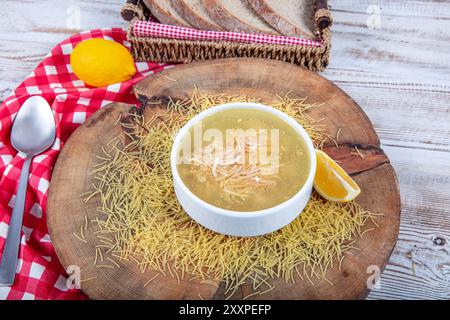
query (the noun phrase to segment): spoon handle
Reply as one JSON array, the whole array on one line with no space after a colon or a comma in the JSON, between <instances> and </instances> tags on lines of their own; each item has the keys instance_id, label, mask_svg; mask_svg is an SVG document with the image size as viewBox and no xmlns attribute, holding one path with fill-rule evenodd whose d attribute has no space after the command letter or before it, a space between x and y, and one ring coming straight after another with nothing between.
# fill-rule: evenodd
<instances>
[{"instance_id":1,"label":"spoon handle","mask_svg":"<svg viewBox=\"0 0 450 320\"><path fill-rule=\"evenodd\" d=\"M0 286L9 286L13 285L17 267L19 247L20 247L21 233L22 224L24 212L24 208L28 181L29 171L32 158L27 156L24 162L21 173L15 202L8 230L6 241L1 260L0 269Z\"/></svg>"}]
</instances>

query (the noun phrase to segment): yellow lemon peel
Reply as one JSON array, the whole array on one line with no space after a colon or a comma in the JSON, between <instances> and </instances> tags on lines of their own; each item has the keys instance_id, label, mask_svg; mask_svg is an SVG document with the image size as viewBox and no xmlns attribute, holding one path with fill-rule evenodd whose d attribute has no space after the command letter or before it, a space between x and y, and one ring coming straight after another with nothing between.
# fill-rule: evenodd
<instances>
[{"instance_id":1,"label":"yellow lemon peel","mask_svg":"<svg viewBox=\"0 0 450 320\"><path fill-rule=\"evenodd\" d=\"M116 42L99 38L84 40L75 47L70 57L70 62L73 71L78 78L87 84L96 87L101 87L116 83L122 82L128 80L134 75L136 71L133 59L127 48Z\"/></svg>"}]
</instances>

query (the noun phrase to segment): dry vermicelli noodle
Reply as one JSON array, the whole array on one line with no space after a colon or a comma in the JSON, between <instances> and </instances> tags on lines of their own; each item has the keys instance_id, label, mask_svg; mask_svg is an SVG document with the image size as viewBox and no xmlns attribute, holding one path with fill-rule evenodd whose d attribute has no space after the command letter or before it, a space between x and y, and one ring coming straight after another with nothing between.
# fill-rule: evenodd
<instances>
[{"instance_id":1,"label":"dry vermicelli noodle","mask_svg":"<svg viewBox=\"0 0 450 320\"><path fill-rule=\"evenodd\" d=\"M356 238L362 235L367 220L374 221L376 214L368 212L353 202L343 204L327 202L315 193L300 216L283 229L264 236L247 238L225 236L206 229L195 222L183 211L174 194L170 161L170 152L175 134L191 118L200 112L214 105L230 102L256 101L243 96L203 95L195 91L192 98L181 101L172 101L168 103L166 110L148 119L137 113L129 115L132 120L122 124L126 130L129 142L124 148L117 138L103 148L105 154L100 157L101 162L91 174L95 179L92 192L86 199L98 197L100 205L98 218L92 221L100 228L96 233L102 250L116 258L137 261L142 272L149 269L178 278L187 275L207 282L224 281L227 295L231 296L239 286L247 281L252 281L255 290L262 286L271 291L270 279L278 276L291 283L298 277L312 281L316 278L326 279L327 270L341 263L345 252L351 248ZM307 99L295 99L285 95L272 106L290 115L302 125L319 148L326 140L332 140L321 124L310 117L306 111L317 106L307 103ZM103 256L101 251L96 256Z\"/></svg>"}]
</instances>

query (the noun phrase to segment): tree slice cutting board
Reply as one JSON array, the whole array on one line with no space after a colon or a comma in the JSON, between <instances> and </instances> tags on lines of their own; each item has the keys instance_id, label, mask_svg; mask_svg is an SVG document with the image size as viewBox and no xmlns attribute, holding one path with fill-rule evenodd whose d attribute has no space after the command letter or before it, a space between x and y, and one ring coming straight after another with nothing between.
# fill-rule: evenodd
<instances>
[{"instance_id":1,"label":"tree slice cutting board","mask_svg":"<svg viewBox=\"0 0 450 320\"><path fill-rule=\"evenodd\" d=\"M135 93L144 107L144 117L159 111L155 104L162 106L170 99L182 99L190 97L195 87L204 94L240 94L259 98L264 104L277 101L276 94L284 95L290 92L292 97L308 97L308 102L323 103L320 107L310 109L309 114L315 119L321 119L329 134L335 135L340 128L338 147L331 143L325 146L325 151L348 171L361 187L363 193L356 199L365 209L382 214L377 220L379 227L356 240L356 248L348 251L339 271L337 264L330 269L327 277L334 285L322 280L314 280L314 284L298 278L295 284L286 284L283 279L275 279L270 282L277 287L264 295L251 297L262 299L355 299L364 298L369 291L368 286L384 267L396 242L400 218L400 197L395 172L387 157L381 149L378 137L370 121L358 105L346 94L331 82L312 72L288 63L259 59L225 59L181 65L147 77L135 86ZM201 283L187 276L180 282L169 276L158 276L146 286L143 285L157 273L149 270L142 274L134 261L119 262L120 268L99 268L94 265L96 241L90 226L85 233L86 243L76 239L74 233L79 234L86 217L91 220L97 217L98 198L85 203L79 195L91 189L92 177L88 174L99 161L96 156L101 154L101 148L114 137L126 140L120 125L115 125L119 117L125 117L132 106L115 103L100 110L89 118L70 138L64 147L54 168L48 200L48 224L53 244L64 267L72 265L79 266L81 270L81 280L93 279L82 283L82 290L92 299L206 299L224 299L224 287ZM240 299L252 293L251 284L244 284L232 298ZM363 158L357 155L355 147L363 154ZM368 223L367 228L375 227Z\"/></svg>"}]
</instances>

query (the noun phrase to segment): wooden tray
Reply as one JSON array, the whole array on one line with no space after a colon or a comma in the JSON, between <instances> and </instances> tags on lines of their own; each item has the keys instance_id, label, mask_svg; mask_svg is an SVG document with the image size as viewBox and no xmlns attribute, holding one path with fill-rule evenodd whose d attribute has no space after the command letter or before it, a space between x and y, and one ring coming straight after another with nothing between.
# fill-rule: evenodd
<instances>
[{"instance_id":1,"label":"wooden tray","mask_svg":"<svg viewBox=\"0 0 450 320\"><path fill-rule=\"evenodd\" d=\"M400 197L395 173L387 157L380 148L379 140L368 118L357 104L346 94L331 82L312 72L288 63L256 59L224 59L179 66L148 77L135 86L135 93L145 107L143 115L149 115L158 110L148 101L167 101L168 97L182 99L190 96L195 85L203 93L212 94L217 93L240 94L257 97L267 104L277 99L275 93L283 95L289 92L295 97L308 97L310 102L325 103L320 107L311 109L310 114L314 119L322 119L329 133L334 135L340 127L339 148L331 144L325 146L325 151L340 162L361 187L363 193L356 199L365 209L384 214L377 220L380 227L357 240L356 245L361 250L349 250L340 270L336 266L328 271L328 278L334 285L318 279L314 284L298 279L295 284L287 284L281 279L271 280L276 288L265 295L252 298L271 299L351 299L364 298L368 292L366 283L373 270L367 273L369 266L374 265L383 270L397 239L400 217ZM206 299L224 299L224 288L187 280L178 285L175 278L159 276L144 288L144 283L157 273L149 270L142 275L134 262L120 262L121 268L107 269L94 267L95 237L88 229L86 236L87 244L77 240L72 233L78 233L86 215L91 219L97 217L95 198L86 205L79 196L90 189L92 178L87 174L98 161L96 155L101 153L100 148L115 136L124 136L119 126L113 126L121 113L125 115L131 106L124 104L111 104L91 116L70 138L64 147L54 168L48 200L48 225L54 246L63 266L76 265L80 267L82 279L98 276L95 280L87 281L82 284L82 290L90 297L96 299L199 299L199 294ZM251 285L245 284L232 298L239 299L251 293ZM363 153L364 159L354 154L355 146Z\"/></svg>"}]
</instances>

